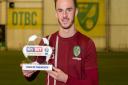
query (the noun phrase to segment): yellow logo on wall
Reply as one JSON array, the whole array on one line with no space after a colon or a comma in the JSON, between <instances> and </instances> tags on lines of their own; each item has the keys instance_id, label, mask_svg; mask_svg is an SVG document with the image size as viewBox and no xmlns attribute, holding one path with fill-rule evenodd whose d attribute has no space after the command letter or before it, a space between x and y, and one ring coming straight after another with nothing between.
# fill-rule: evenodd
<instances>
[{"instance_id":1,"label":"yellow logo on wall","mask_svg":"<svg viewBox=\"0 0 128 85\"><path fill-rule=\"evenodd\" d=\"M77 27L77 30L81 32L83 34L94 37L104 37L105 35L105 0L91 0L85 1L87 0L78 0L78 7L79 11L77 17L76 15L75 23Z\"/></svg>"},{"instance_id":2,"label":"yellow logo on wall","mask_svg":"<svg viewBox=\"0 0 128 85\"><path fill-rule=\"evenodd\" d=\"M30 28L34 29L37 28L35 29L42 28L42 23L43 20L42 15L43 17L42 13L43 15L42 10L41 8L12 8L14 9L10 8L8 10L8 28L24 29L32 29Z\"/></svg>"}]
</instances>

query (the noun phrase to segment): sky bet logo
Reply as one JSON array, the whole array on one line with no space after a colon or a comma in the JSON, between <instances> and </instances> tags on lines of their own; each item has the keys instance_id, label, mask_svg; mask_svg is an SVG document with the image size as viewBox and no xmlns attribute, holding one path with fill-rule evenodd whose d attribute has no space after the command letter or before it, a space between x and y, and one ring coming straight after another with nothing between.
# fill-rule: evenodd
<instances>
[{"instance_id":1,"label":"sky bet logo","mask_svg":"<svg viewBox=\"0 0 128 85\"><path fill-rule=\"evenodd\" d=\"M25 57L27 58L29 56L51 56L52 52L52 48L50 46L46 46L32 45L28 45L24 46L22 50Z\"/></svg>"},{"instance_id":2,"label":"sky bet logo","mask_svg":"<svg viewBox=\"0 0 128 85\"><path fill-rule=\"evenodd\" d=\"M43 50L43 48L41 47L27 47L26 50L28 52L42 52Z\"/></svg>"}]
</instances>

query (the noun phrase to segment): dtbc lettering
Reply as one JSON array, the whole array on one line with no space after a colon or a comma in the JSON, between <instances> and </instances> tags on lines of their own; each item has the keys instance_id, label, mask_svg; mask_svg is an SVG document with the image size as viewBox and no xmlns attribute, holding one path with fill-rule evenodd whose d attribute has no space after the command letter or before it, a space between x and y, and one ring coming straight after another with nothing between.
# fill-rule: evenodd
<instances>
[{"instance_id":1,"label":"dtbc lettering","mask_svg":"<svg viewBox=\"0 0 128 85\"><path fill-rule=\"evenodd\" d=\"M12 14L12 24L15 25L36 25L37 23L36 16L37 18L37 13L35 12L15 12L15 10Z\"/></svg>"}]
</instances>

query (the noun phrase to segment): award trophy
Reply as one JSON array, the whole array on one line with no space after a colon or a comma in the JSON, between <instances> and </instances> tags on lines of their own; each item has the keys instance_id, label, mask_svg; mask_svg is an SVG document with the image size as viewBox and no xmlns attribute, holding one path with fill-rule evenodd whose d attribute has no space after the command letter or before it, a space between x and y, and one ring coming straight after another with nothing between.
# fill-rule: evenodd
<instances>
[{"instance_id":1,"label":"award trophy","mask_svg":"<svg viewBox=\"0 0 128 85\"><path fill-rule=\"evenodd\" d=\"M22 68L24 70L52 70L52 65L51 65L48 63L50 58L52 54L52 47L49 46L49 40L48 42L47 38L42 38L35 35L33 35L29 37L27 45L24 46L22 50L23 53L26 59L23 63ZM44 61L42 63L38 63L38 61L33 61L34 56L35 57L39 57L37 56L43 57ZM44 45L39 45L40 43L41 41L43 44Z\"/></svg>"}]
</instances>

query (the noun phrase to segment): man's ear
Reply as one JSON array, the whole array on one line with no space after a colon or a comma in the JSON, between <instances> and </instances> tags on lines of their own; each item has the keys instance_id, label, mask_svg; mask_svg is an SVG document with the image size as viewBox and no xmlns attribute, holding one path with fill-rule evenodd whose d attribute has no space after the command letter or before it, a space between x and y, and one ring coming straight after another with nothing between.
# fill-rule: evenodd
<instances>
[{"instance_id":1,"label":"man's ear","mask_svg":"<svg viewBox=\"0 0 128 85\"><path fill-rule=\"evenodd\" d=\"M77 9L76 7L75 16L77 16L79 9L78 11L78 7Z\"/></svg>"}]
</instances>

